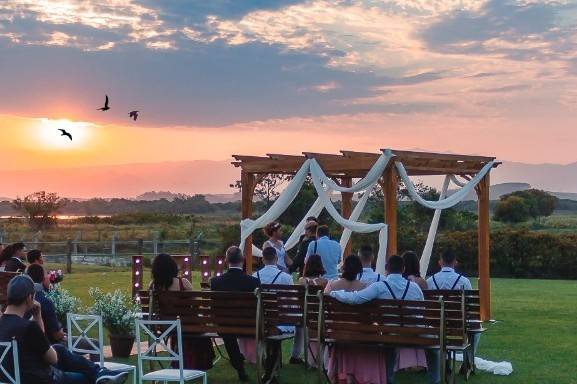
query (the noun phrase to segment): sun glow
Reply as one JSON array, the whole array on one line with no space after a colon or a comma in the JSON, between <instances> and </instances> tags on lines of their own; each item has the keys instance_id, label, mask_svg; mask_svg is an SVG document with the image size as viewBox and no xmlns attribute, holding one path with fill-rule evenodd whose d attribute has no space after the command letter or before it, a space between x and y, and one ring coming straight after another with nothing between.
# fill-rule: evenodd
<instances>
[{"instance_id":1,"label":"sun glow","mask_svg":"<svg viewBox=\"0 0 577 384\"><path fill-rule=\"evenodd\" d=\"M75 122L65 119L61 119L55 120L42 118L37 126L39 143L46 148L53 149L79 149L85 147L88 140L91 135L94 124L83 122ZM60 130L61 128L72 135L72 141L67 136L63 136Z\"/></svg>"}]
</instances>

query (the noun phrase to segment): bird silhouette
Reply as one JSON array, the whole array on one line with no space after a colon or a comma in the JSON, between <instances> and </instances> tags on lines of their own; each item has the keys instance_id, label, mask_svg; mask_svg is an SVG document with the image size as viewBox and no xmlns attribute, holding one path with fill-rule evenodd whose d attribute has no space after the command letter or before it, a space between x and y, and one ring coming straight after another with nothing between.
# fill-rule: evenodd
<instances>
[{"instance_id":1,"label":"bird silhouette","mask_svg":"<svg viewBox=\"0 0 577 384\"><path fill-rule=\"evenodd\" d=\"M63 129L59 129L57 130L61 131L61 136L67 136L72 142L72 135L65 130Z\"/></svg>"},{"instance_id":2,"label":"bird silhouette","mask_svg":"<svg viewBox=\"0 0 577 384\"><path fill-rule=\"evenodd\" d=\"M136 110L134 111L129 112L129 117L133 119L135 121L137 120L139 111Z\"/></svg>"},{"instance_id":3,"label":"bird silhouette","mask_svg":"<svg viewBox=\"0 0 577 384\"><path fill-rule=\"evenodd\" d=\"M109 99L107 95L106 94L105 103L104 107L96 109L102 111L106 111L110 109L109 104Z\"/></svg>"}]
</instances>

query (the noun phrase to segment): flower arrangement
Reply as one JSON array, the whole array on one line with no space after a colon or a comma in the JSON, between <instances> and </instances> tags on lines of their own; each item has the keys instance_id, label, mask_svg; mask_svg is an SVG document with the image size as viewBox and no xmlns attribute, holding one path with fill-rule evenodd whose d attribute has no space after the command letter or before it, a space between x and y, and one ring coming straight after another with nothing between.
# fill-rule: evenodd
<instances>
[{"instance_id":1,"label":"flower arrangement","mask_svg":"<svg viewBox=\"0 0 577 384\"><path fill-rule=\"evenodd\" d=\"M51 285L54 286L60 283L64 280L64 275L62 271L63 270L53 270L48 273L49 280Z\"/></svg>"},{"instance_id":2,"label":"flower arrangement","mask_svg":"<svg viewBox=\"0 0 577 384\"><path fill-rule=\"evenodd\" d=\"M66 324L66 319L67 313L77 313L82 311L82 305L81 300L70 294L67 290L57 287L51 289L47 294L47 296L54 304L56 315L61 324Z\"/></svg>"},{"instance_id":3,"label":"flower arrangement","mask_svg":"<svg viewBox=\"0 0 577 384\"><path fill-rule=\"evenodd\" d=\"M111 335L134 335L134 321L140 311L140 306L127 294L119 289L112 292L104 293L100 288L90 288L89 294L94 303L89 312L102 316L104 326L108 329Z\"/></svg>"}]
</instances>

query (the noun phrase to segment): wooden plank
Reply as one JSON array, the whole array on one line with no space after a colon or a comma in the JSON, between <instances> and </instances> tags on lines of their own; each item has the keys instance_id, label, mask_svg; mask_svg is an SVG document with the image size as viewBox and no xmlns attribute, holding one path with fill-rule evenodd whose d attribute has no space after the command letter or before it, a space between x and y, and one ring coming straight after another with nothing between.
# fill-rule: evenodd
<instances>
[{"instance_id":1,"label":"wooden plank","mask_svg":"<svg viewBox=\"0 0 577 384\"><path fill-rule=\"evenodd\" d=\"M388 236L387 245L387 258L397 253L397 194L398 178L397 171L393 164L389 164L383 177L383 182L382 186L384 194L384 221L387 225Z\"/></svg>"},{"instance_id":2,"label":"wooden plank","mask_svg":"<svg viewBox=\"0 0 577 384\"><path fill-rule=\"evenodd\" d=\"M241 206L241 218L243 219L250 218L252 215L254 190L256 186L256 180L255 175L247 172L244 169L241 173L241 193L242 197ZM245 259L246 270L247 274L251 275L253 271L252 242L252 234L246 240L243 252Z\"/></svg>"},{"instance_id":3,"label":"wooden plank","mask_svg":"<svg viewBox=\"0 0 577 384\"><path fill-rule=\"evenodd\" d=\"M342 212L341 213L344 218L349 219L352 213L352 205L353 193L341 192L341 208ZM346 257L351 254L352 250L352 238L349 239L345 247L343 255ZM341 186L346 187L352 187L352 178L348 177L344 177L346 178L341 178Z\"/></svg>"}]
</instances>

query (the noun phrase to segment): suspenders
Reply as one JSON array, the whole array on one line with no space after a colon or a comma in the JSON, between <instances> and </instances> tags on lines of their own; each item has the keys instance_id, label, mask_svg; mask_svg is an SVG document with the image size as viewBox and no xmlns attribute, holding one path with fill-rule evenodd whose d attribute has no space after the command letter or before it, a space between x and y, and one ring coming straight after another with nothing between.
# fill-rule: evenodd
<instances>
[{"instance_id":1,"label":"suspenders","mask_svg":"<svg viewBox=\"0 0 577 384\"><path fill-rule=\"evenodd\" d=\"M450 290L454 290L457 285L459 281L462 276L462 274L459 274L457 278L450 289ZM441 290L440 289L435 278L435 275L433 275L432 278L434 284L437 290Z\"/></svg>"},{"instance_id":2,"label":"suspenders","mask_svg":"<svg viewBox=\"0 0 577 384\"><path fill-rule=\"evenodd\" d=\"M274 284L278 278L283 272L281 271L279 271L270 284ZM259 281L259 282L263 283L261 281L260 275L258 270L257 272L257 277Z\"/></svg>"},{"instance_id":3,"label":"suspenders","mask_svg":"<svg viewBox=\"0 0 577 384\"><path fill-rule=\"evenodd\" d=\"M397 298L387 281L383 280L383 282L389 291L395 301ZM410 285L410 281L407 281L407 283L403 294L400 300L405 300L405 298L408 292Z\"/></svg>"},{"instance_id":4,"label":"suspenders","mask_svg":"<svg viewBox=\"0 0 577 384\"><path fill-rule=\"evenodd\" d=\"M314 243L314 249L313 254L316 254L317 252L317 240L315 240Z\"/></svg>"},{"instance_id":5,"label":"suspenders","mask_svg":"<svg viewBox=\"0 0 577 384\"><path fill-rule=\"evenodd\" d=\"M377 280L377 282L380 282L381 275L380 274L376 274L378 275Z\"/></svg>"}]
</instances>

